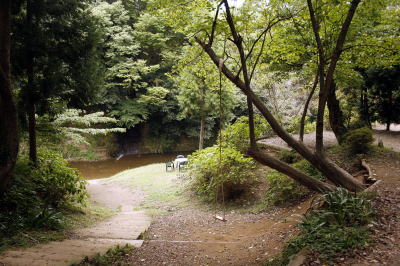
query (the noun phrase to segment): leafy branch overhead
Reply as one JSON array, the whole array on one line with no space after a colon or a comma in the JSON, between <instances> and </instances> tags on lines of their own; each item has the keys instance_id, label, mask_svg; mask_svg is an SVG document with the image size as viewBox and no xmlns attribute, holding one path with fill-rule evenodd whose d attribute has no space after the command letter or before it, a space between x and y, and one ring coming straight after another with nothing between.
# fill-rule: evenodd
<instances>
[{"instance_id":1,"label":"leafy branch overhead","mask_svg":"<svg viewBox=\"0 0 400 266\"><path fill-rule=\"evenodd\" d=\"M99 112L88 114L84 114L84 110L72 109L67 109L64 113L58 115L52 124L59 132L67 138L76 143L87 143L85 139L84 135L88 134L91 135L105 135L109 133L116 132L124 132L127 130L124 128L100 128L96 125L103 124L117 124L118 120L115 119L115 118L104 116L104 112Z\"/></svg>"}]
</instances>

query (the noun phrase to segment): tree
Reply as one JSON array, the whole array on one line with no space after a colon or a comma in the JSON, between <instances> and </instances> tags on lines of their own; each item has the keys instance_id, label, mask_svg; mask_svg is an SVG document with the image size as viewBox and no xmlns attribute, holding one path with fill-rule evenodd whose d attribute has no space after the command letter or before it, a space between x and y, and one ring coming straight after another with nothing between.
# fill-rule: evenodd
<instances>
[{"instance_id":1,"label":"tree","mask_svg":"<svg viewBox=\"0 0 400 266\"><path fill-rule=\"evenodd\" d=\"M28 116L29 150L31 161L36 165L36 114L59 113L67 104L71 107L87 107L98 100L98 90L101 83L101 68L96 61L98 54L97 41L97 35L92 18L84 11L86 7L85 2L75 0L61 1L26 0L26 8L23 4L14 10L13 19L14 23L13 28L13 76L18 88L23 90L19 94L23 107L20 111L21 117Z\"/></svg>"},{"instance_id":2,"label":"tree","mask_svg":"<svg viewBox=\"0 0 400 266\"><path fill-rule=\"evenodd\" d=\"M200 120L199 133L199 150L204 149L204 141L208 132L206 132L206 121L212 119L218 119L220 123L224 123L224 118L228 118L235 103L235 98L231 84L225 79L220 80L220 74L208 60L197 46L186 46L180 60L177 64L175 68L176 75L173 76L177 84L177 98L181 111L178 117Z\"/></svg>"},{"instance_id":3,"label":"tree","mask_svg":"<svg viewBox=\"0 0 400 266\"><path fill-rule=\"evenodd\" d=\"M11 89L11 80L10 49L10 24L11 20L10 16L11 2L10 0L0 1L0 195L4 192L10 180L12 171L17 160L19 142L17 120L17 110L14 101Z\"/></svg>"},{"instance_id":4,"label":"tree","mask_svg":"<svg viewBox=\"0 0 400 266\"><path fill-rule=\"evenodd\" d=\"M223 23L216 18L211 27L211 31L204 30L195 37L196 42L200 45L217 67L221 69L225 76L241 90L254 104L271 126L275 133L312 164L319 170L334 184L338 186L342 186L350 190L355 191L363 189L363 185L358 182L348 173L327 158L323 150L323 138L324 112L328 95L332 87L333 77L345 40L346 36L359 1L355 0L348 5L347 10L338 33L334 48L329 54L325 54L323 47L320 42L319 27L318 22L315 18L314 8L311 1L307 1L306 7L309 11L309 18L313 26L313 32L318 50L319 63L318 61L320 93L317 119L316 150L315 152L306 147L303 143L296 140L284 129L257 95L254 94L249 83L244 81L240 76L247 75L247 80L251 74L243 72L244 66L250 63L245 59L252 55L252 46L243 47L243 41L247 36L247 32L252 35L262 36L254 40L255 46L264 34L271 32L271 28L279 22L282 16L277 15L276 10L284 11L286 7L291 8L292 6L281 3L271 2L262 14L267 14L261 25L264 25L259 34L249 30L245 31L246 27L251 27L252 23L246 25L240 35L235 25L244 25L239 23L235 24L230 7L227 0L222 0L218 8L223 4L226 24L216 29L217 22ZM307 187L317 191L328 191L332 189L331 185L316 180L310 177L273 157L263 153L254 148L249 151L251 156L262 163L267 165L291 177ZM234 73L234 69L228 67L216 53L213 47L214 35L216 30L220 30L228 25L230 38L236 47L236 54L230 55L239 59L239 69ZM305 8L299 2L300 10ZM328 57L330 60L328 66L326 65ZM275 10L275 13L267 12Z\"/></svg>"},{"instance_id":5,"label":"tree","mask_svg":"<svg viewBox=\"0 0 400 266\"><path fill-rule=\"evenodd\" d=\"M368 94L369 110L373 115L372 117L378 120L378 121L386 124L386 130L389 131L391 123L400 123L400 66L396 66L388 69L380 68L371 68L366 71L366 86L369 92Z\"/></svg>"}]
</instances>

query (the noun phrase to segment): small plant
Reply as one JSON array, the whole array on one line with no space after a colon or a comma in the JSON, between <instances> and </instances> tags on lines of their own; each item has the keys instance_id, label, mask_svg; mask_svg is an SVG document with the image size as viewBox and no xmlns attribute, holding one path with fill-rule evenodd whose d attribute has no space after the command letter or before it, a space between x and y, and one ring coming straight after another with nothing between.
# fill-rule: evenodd
<instances>
[{"instance_id":1,"label":"small plant","mask_svg":"<svg viewBox=\"0 0 400 266\"><path fill-rule=\"evenodd\" d=\"M372 131L368 128L365 127L363 128L356 129L348 133L345 138L345 146L351 155L358 154L364 154L368 153L371 149L373 141Z\"/></svg>"},{"instance_id":2,"label":"small plant","mask_svg":"<svg viewBox=\"0 0 400 266\"><path fill-rule=\"evenodd\" d=\"M214 200L218 194L220 199L222 196L222 184L224 188L224 195L226 200L235 199L243 192L249 189L250 187L256 180L254 172L255 166L255 162L250 158L246 158L238 151L234 149L225 147L221 151L221 155L217 145L198 151L189 156L191 169L190 174L192 178L192 189L205 200L210 202Z\"/></svg>"},{"instance_id":3,"label":"small plant","mask_svg":"<svg viewBox=\"0 0 400 266\"><path fill-rule=\"evenodd\" d=\"M292 179L283 174L276 171L272 171L267 174L267 179L269 184L269 188L266 195L266 200L268 205L279 205L284 203L288 203L297 201L305 197L310 191ZM315 178L320 180L324 178L322 174L314 167L307 161L303 159L291 165L303 172ZM287 156L288 159L292 155L285 152L283 156Z\"/></svg>"},{"instance_id":4,"label":"small plant","mask_svg":"<svg viewBox=\"0 0 400 266\"><path fill-rule=\"evenodd\" d=\"M283 161L290 164L295 163L301 160L302 158L297 152L289 150L281 150L278 154L278 158Z\"/></svg>"},{"instance_id":5,"label":"small plant","mask_svg":"<svg viewBox=\"0 0 400 266\"><path fill-rule=\"evenodd\" d=\"M89 258L87 257L77 264L71 264L74 266L92 266L115 265L128 265L128 262L126 260L126 256L134 250L134 247L130 245L126 244L125 246L118 246L114 248L109 249L106 253L102 254L98 254L94 257L93 258Z\"/></svg>"},{"instance_id":6,"label":"small plant","mask_svg":"<svg viewBox=\"0 0 400 266\"><path fill-rule=\"evenodd\" d=\"M303 172L309 175L314 178L321 180L324 180L325 178L320 171L316 169L311 163L304 159L297 162L292 165L293 166Z\"/></svg>"},{"instance_id":7,"label":"small plant","mask_svg":"<svg viewBox=\"0 0 400 266\"><path fill-rule=\"evenodd\" d=\"M288 203L296 201L304 197L309 191L303 186L298 183L292 179L283 174L276 171L272 171L267 175L267 179L269 184L269 187L267 191L266 198L267 205L279 205L284 203Z\"/></svg>"}]
</instances>

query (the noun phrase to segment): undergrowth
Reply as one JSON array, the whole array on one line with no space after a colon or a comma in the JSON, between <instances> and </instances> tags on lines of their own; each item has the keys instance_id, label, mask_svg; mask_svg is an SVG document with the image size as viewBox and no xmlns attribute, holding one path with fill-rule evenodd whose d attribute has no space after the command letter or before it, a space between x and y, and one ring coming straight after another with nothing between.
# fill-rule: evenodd
<instances>
[{"instance_id":1,"label":"undergrowth","mask_svg":"<svg viewBox=\"0 0 400 266\"><path fill-rule=\"evenodd\" d=\"M76 264L71 264L74 266L93 266L116 265L128 265L128 263L126 259L128 254L132 252L134 249L134 247L130 245L126 244L125 246L118 246L114 248L109 249L106 253L102 254L98 254L94 257L92 258L85 257L80 263Z\"/></svg>"},{"instance_id":2,"label":"undergrowth","mask_svg":"<svg viewBox=\"0 0 400 266\"><path fill-rule=\"evenodd\" d=\"M368 245L370 229L369 228L373 221L373 211L370 203L364 195L360 195L354 196L344 189L339 188L335 191L324 195L322 199L324 202L323 208L312 212L304 216L298 215L301 219L299 225L300 231L300 235L289 241L281 255L268 261L266 265L287 265L292 257L301 250L305 250L308 255L319 259L324 263L332 264L338 256L345 254L351 253L353 249L363 248Z\"/></svg>"},{"instance_id":3,"label":"undergrowth","mask_svg":"<svg viewBox=\"0 0 400 266\"><path fill-rule=\"evenodd\" d=\"M6 192L0 197L0 250L7 246L18 245L24 245L31 237L36 241L36 237L32 237L27 232L50 231L62 230L68 226L68 221L67 216L80 208L85 206L87 196L86 187L86 183L81 177L75 169L69 168L66 161L57 153L43 149L38 150L38 162L37 166L33 166L27 156L20 156L12 175L11 181L7 188ZM53 239L52 234L50 233L48 238Z\"/></svg>"},{"instance_id":4,"label":"undergrowth","mask_svg":"<svg viewBox=\"0 0 400 266\"><path fill-rule=\"evenodd\" d=\"M272 171L267 174L267 181L269 185L264 201L267 207L273 205L280 205L280 204L296 202L304 197L311 192L305 187L296 182L296 181L277 171ZM314 167L307 161L303 159L292 164L292 166L307 174L312 177L320 180L324 179L323 175Z\"/></svg>"}]
</instances>

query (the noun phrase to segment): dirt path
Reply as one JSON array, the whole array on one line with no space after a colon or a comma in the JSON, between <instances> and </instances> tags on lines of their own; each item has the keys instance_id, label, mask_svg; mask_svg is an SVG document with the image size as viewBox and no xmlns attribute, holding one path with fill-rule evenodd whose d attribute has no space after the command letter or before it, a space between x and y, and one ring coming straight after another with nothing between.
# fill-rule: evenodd
<instances>
[{"instance_id":1,"label":"dirt path","mask_svg":"<svg viewBox=\"0 0 400 266\"><path fill-rule=\"evenodd\" d=\"M303 214L309 207L311 201L306 201L289 208L277 208L264 213L258 214L229 212L226 216L227 221L223 222L215 219L213 211L190 209L183 209L162 217L151 225L143 246L132 253L128 262L129 265L248 265L263 265L267 259L272 257L280 252L285 242L298 232L293 214Z\"/></svg>"},{"instance_id":2,"label":"dirt path","mask_svg":"<svg viewBox=\"0 0 400 266\"><path fill-rule=\"evenodd\" d=\"M131 191L118 185L112 184L103 184L97 180L91 180L88 186L88 191L92 196L90 200L94 203L120 210L120 212L114 216L91 227L77 230L72 234L75 236L70 239L58 242L52 242L25 249L10 250L0 257L0 262L6 265L24 265L28 266L41 265L69 265L73 263L79 262L86 256L92 257L98 253L103 253L110 248L120 244L130 244L137 247L142 245L143 240L137 240L138 236L150 226L150 219L143 211L133 211L134 207L139 205L144 196L140 191Z\"/></svg>"},{"instance_id":3,"label":"dirt path","mask_svg":"<svg viewBox=\"0 0 400 266\"><path fill-rule=\"evenodd\" d=\"M373 129L373 135L375 140L375 144L377 144L379 140L382 140L384 146L392 149L395 151L400 152L400 131L388 131L377 129ZM274 137L260 140L259 142L274 147L281 149L290 149L288 145L279 137ZM337 141L333 132L331 131L324 131L324 146L329 147L337 145ZM308 146L313 148L315 144L315 132L304 135L304 143ZM299 134L293 134L292 136L297 139L299 139Z\"/></svg>"}]
</instances>

